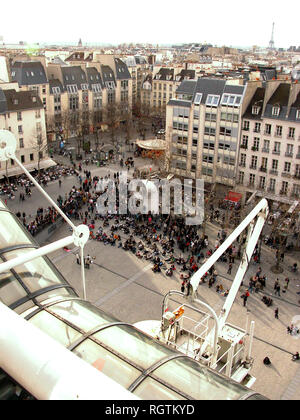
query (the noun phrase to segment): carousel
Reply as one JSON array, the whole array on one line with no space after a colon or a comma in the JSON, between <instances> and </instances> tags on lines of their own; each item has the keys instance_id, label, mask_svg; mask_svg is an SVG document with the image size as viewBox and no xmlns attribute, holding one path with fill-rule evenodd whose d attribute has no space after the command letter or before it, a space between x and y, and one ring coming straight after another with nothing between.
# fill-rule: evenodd
<instances>
[{"instance_id":1,"label":"carousel","mask_svg":"<svg viewBox=\"0 0 300 420\"><path fill-rule=\"evenodd\" d=\"M155 138L156 139L144 140L136 140L136 144L138 153L141 157L153 159L151 158L158 158L164 155L165 153L166 148L166 144L165 140L163 140Z\"/></svg>"}]
</instances>

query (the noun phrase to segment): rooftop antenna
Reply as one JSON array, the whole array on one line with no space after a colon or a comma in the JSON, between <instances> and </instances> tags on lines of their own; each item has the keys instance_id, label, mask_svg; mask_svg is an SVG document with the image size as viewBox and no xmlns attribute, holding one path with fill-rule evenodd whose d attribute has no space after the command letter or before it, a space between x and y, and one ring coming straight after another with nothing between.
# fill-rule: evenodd
<instances>
[{"instance_id":1,"label":"rooftop antenna","mask_svg":"<svg viewBox=\"0 0 300 420\"><path fill-rule=\"evenodd\" d=\"M274 50L275 49L274 42L274 27L275 23L273 22L272 26L272 30L271 39L269 43L269 48L270 50Z\"/></svg>"}]
</instances>

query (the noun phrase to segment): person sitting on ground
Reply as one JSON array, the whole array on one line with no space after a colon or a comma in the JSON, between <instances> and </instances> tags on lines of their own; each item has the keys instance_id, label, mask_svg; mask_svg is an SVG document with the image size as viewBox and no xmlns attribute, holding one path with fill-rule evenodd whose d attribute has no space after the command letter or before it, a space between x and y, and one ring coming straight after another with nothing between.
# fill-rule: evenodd
<instances>
[{"instance_id":1,"label":"person sitting on ground","mask_svg":"<svg viewBox=\"0 0 300 420\"><path fill-rule=\"evenodd\" d=\"M270 361L269 357L265 357L263 361L264 364L267 365L271 365L271 361Z\"/></svg>"}]
</instances>

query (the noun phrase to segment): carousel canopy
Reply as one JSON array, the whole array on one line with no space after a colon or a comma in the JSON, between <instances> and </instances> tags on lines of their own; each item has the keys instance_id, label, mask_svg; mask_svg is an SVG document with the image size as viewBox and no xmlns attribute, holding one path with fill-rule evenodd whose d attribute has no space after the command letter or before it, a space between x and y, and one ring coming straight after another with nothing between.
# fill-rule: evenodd
<instances>
[{"instance_id":1,"label":"carousel canopy","mask_svg":"<svg viewBox=\"0 0 300 420\"><path fill-rule=\"evenodd\" d=\"M162 151L166 149L166 144L164 140L158 139L151 139L149 140L137 140L136 143L137 146L143 149L148 150Z\"/></svg>"}]
</instances>

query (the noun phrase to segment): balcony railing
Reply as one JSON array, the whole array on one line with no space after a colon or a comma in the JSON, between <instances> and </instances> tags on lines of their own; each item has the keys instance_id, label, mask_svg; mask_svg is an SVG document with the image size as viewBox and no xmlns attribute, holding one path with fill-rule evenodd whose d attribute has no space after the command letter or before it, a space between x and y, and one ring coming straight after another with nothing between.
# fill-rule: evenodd
<instances>
[{"instance_id":1,"label":"balcony railing","mask_svg":"<svg viewBox=\"0 0 300 420\"><path fill-rule=\"evenodd\" d=\"M292 158L293 157L293 153L291 152L286 152L285 155L285 157L291 157Z\"/></svg>"},{"instance_id":2,"label":"balcony railing","mask_svg":"<svg viewBox=\"0 0 300 420\"><path fill-rule=\"evenodd\" d=\"M272 154L273 153L275 155L280 155L281 152L277 150L273 150Z\"/></svg>"},{"instance_id":3,"label":"balcony railing","mask_svg":"<svg viewBox=\"0 0 300 420\"><path fill-rule=\"evenodd\" d=\"M270 149L264 148L262 148L262 152L265 153L269 153L270 151Z\"/></svg>"},{"instance_id":4,"label":"balcony railing","mask_svg":"<svg viewBox=\"0 0 300 420\"><path fill-rule=\"evenodd\" d=\"M250 165L249 168L253 170L257 170L257 166L255 165Z\"/></svg>"},{"instance_id":5,"label":"balcony railing","mask_svg":"<svg viewBox=\"0 0 300 420\"><path fill-rule=\"evenodd\" d=\"M284 178L291 178L291 174L286 172L284 172L280 175Z\"/></svg>"},{"instance_id":6,"label":"balcony railing","mask_svg":"<svg viewBox=\"0 0 300 420\"><path fill-rule=\"evenodd\" d=\"M250 149L253 151L257 151L258 153L259 149L259 148L254 146Z\"/></svg>"},{"instance_id":7,"label":"balcony railing","mask_svg":"<svg viewBox=\"0 0 300 420\"><path fill-rule=\"evenodd\" d=\"M271 169L269 172L271 175L275 175L278 176L278 170Z\"/></svg>"},{"instance_id":8,"label":"balcony railing","mask_svg":"<svg viewBox=\"0 0 300 420\"><path fill-rule=\"evenodd\" d=\"M294 135L292 136L288 135L287 138L289 140L295 140L295 136Z\"/></svg>"},{"instance_id":9,"label":"balcony railing","mask_svg":"<svg viewBox=\"0 0 300 420\"><path fill-rule=\"evenodd\" d=\"M300 180L300 173L296 173L293 178L297 180Z\"/></svg>"},{"instance_id":10,"label":"balcony railing","mask_svg":"<svg viewBox=\"0 0 300 420\"><path fill-rule=\"evenodd\" d=\"M260 171L266 173L267 173L267 168L265 167L260 167Z\"/></svg>"}]
</instances>

